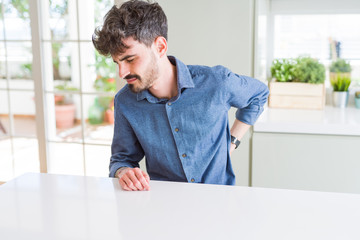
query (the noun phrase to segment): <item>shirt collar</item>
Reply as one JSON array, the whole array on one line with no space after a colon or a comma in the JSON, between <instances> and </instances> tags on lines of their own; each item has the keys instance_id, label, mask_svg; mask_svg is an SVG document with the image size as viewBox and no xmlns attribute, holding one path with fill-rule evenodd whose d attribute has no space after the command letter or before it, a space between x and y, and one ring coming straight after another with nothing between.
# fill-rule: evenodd
<instances>
[{"instance_id":1,"label":"shirt collar","mask_svg":"<svg viewBox=\"0 0 360 240\"><path fill-rule=\"evenodd\" d=\"M178 99L181 95L182 89L187 88L194 88L194 83L191 75L187 66L179 60L173 56L168 56L168 58L172 64L176 66L177 71L177 75L178 93L174 100ZM148 90L145 90L138 93L137 94L137 101L140 101L146 98L149 102L153 103L157 103L165 101L168 101L168 99L159 99L153 96Z\"/></svg>"}]
</instances>

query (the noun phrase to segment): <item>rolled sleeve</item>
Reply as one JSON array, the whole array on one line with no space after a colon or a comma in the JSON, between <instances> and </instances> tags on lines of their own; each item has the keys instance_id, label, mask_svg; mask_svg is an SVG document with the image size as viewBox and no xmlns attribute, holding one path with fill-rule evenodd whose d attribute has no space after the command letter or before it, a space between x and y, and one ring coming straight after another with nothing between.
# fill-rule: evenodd
<instances>
[{"instance_id":1,"label":"rolled sleeve","mask_svg":"<svg viewBox=\"0 0 360 240\"><path fill-rule=\"evenodd\" d=\"M253 125L263 111L266 102L269 94L269 90L267 86L259 80L246 76L239 75L235 74L228 70L227 70L226 74L225 87L227 94L227 103L229 106L237 108L236 114L236 118L240 121L250 125Z\"/></svg>"},{"instance_id":2,"label":"rolled sleeve","mask_svg":"<svg viewBox=\"0 0 360 240\"><path fill-rule=\"evenodd\" d=\"M129 167L133 168L135 167L139 167L139 162L144 156L144 152L134 132L126 118L124 117L119 109L117 102L115 97L114 105L115 103L115 117L114 134L111 149L112 156L111 156L109 169L110 171L109 176L114 177L117 170L122 167Z\"/></svg>"}]
</instances>

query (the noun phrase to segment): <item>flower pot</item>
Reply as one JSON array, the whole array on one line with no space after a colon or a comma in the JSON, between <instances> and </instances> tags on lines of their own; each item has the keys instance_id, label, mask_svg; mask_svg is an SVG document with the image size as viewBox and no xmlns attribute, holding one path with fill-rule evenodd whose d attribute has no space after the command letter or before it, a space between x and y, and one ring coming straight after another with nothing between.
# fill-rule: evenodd
<instances>
[{"instance_id":1,"label":"flower pot","mask_svg":"<svg viewBox=\"0 0 360 240\"><path fill-rule=\"evenodd\" d=\"M355 104L356 108L360 109L360 98L355 97Z\"/></svg>"},{"instance_id":2,"label":"flower pot","mask_svg":"<svg viewBox=\"0 0 360 240\"><path fill-rule=\"evenodd\" d=\"M60 104L64 102L64 96L62 95L56 95L54 96L55 104Z\"/></svg>"},{"instance_id":3,"label":"flower pot","mask_svg":"<svg viewBox=\"0 0 360 240\"><path fill-rule=\"evenodd\" d=\"M343 108L345 108L347 105L348 104L349 92L347 91L339 92L341 91L334 91L332 94L332 102L334 107Z\"/></svg>"},{"instance_id":4,"label":"flower pot","mask_svg":"<svg viewBox=\"0 0 360 240\"><path fill-rule=\"evenodd\" d=\"M57 128L69 128L73 126L74 125L75 115L75 105L73 104L68 104L64 105L55 105L56 125Z\"/></svg>"},{"instance_id":5,"label":"flower pot","mask_svg":"<svg viewBox=\"0 0 360 240\"><path fill-rule=\"evenodd\" d=\"M279 82L271 81L269 84L270 93L269 100L269 107L276 108L281 108L304 109L323 109L325 105L325 85L323 84L302 83L296 82Z\"/></svg>"}]
</instances>

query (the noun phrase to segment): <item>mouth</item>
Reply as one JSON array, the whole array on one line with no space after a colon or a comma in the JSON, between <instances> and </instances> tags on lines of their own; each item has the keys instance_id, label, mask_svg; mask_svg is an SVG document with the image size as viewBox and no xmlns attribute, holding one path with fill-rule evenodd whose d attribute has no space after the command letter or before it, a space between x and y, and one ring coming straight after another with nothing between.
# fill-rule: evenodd
<instances>
[{"instance_id":1,"label":"mouth","mask_svg":"<svg viewBox=\"0 0 360 240\"><path fill-rule=\"evenodd\" d=\"M126 79L127 83L129 84L134 82L138 79L134 77L135 78Z\"/></svg>"}]
</instances>

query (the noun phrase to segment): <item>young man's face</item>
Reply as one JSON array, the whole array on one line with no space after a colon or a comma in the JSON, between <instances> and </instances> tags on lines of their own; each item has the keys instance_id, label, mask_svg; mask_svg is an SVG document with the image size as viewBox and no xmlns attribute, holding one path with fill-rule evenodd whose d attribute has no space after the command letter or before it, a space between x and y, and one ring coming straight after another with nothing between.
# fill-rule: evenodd
<instances>
[{"instance_id":1,"label":"young man's face","mask_svg":"<svg viewBox=\"0 0 360 240\"><path fill-rule=\"evenodd\" d=\"M158 77L159 73L158 65L156 57L152 47L148 47L145 45L135 40L131 37L124 40L125 45L129 46L123 54L116 56L112 54L113 61L118 64L119 70L119 76L125 80L126 80L131 90L136 93L150 88Z\"/></svg>"}]
</instances>

